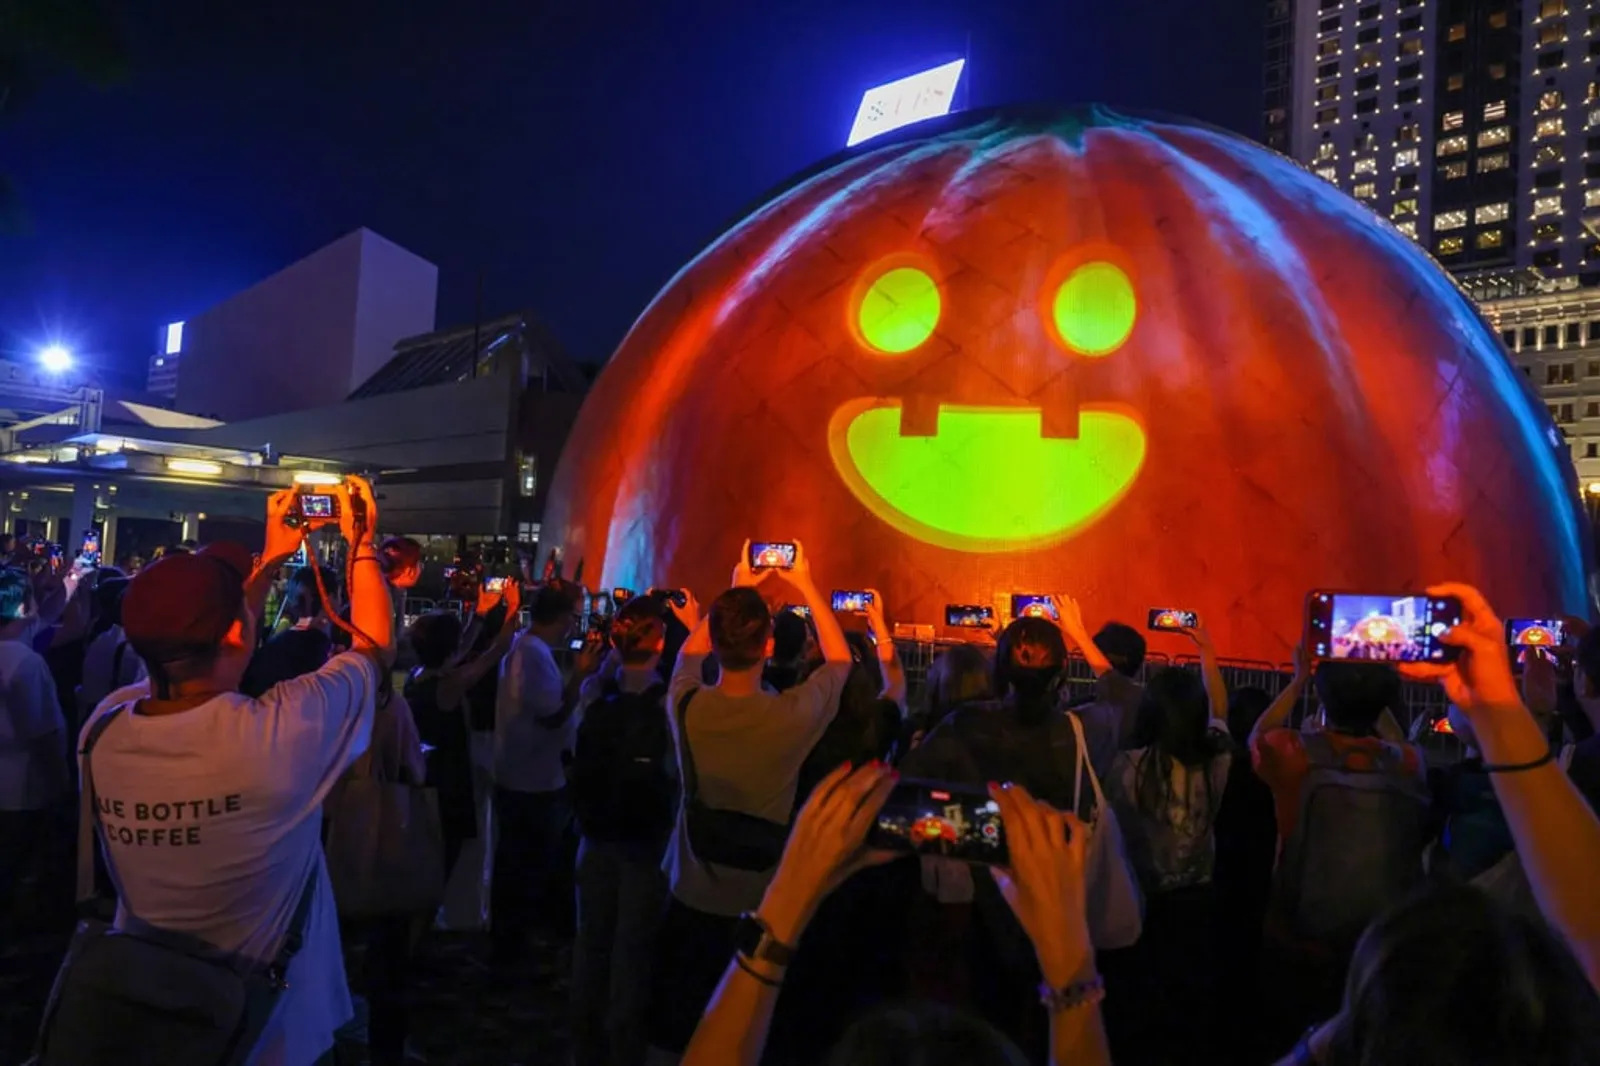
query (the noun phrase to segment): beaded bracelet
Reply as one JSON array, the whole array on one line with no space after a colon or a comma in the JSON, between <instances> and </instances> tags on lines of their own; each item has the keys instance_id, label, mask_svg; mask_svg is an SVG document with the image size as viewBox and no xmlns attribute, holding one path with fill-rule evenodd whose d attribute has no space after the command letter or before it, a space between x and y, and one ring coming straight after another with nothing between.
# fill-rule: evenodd
<instances>
[{"instance_id":1,"label":"beaded bracelet","mask_svg":"<svg viewBox=\"0 0 1600 1066\"><path fill-rule=\"evenodd\" d=\"M1084 1006L1094 1005L1103 1001L1105 997L1105 985L1102 977L1097 976L1089 980L1072 983L1057 990L1045 982L1039 986L1040 1001L1050 1013L1054 1014Z\"/></svg>"}]
</instances>

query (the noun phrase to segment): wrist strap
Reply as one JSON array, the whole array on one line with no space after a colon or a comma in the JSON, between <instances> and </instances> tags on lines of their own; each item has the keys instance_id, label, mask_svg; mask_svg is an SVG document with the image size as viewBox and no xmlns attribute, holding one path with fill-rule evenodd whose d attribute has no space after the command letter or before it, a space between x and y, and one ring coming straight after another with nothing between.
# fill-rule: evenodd
<instances>
[{"instance_id":1,"label":"wrist strap","mask_svg":"<svg viewBox=\"0 0 1600 1066\"><path fill-rule=\"evenodd\" d=\"M735 954L734 960L741 969L752 978L767 987L776 988L781 985L781 980L763 975L755 970L743 954Z\"/></svg>"},{"instance_id":2,"label":"wrist strap","mask_svg":"<svg viewBox=\"0 0 1600 1066\"><path fill-rule=\"evenodd\" d=\"M1554 750L1548 750L1542 757L1528 762L1509 764L1483 764L1481 768L1485 773L1513 773L1526 771L1538 768L1550 763L1556 758Z\"/></svg>"},{"instance_id":3,"label":"wrist strap","mask_svg":"<svg viewBox=\"0 0 1600 1066\"><path fill-rule=\"evenodd\" d=\"M1098 975L1089 980L1071 983L1059 989L1052 988L1048 983L1042 983L1039 987L1040 1000L1049 1013L1054 1014L1102 1002L1105 997L1105 986L1103 978Z\"/></svg>"}]
</instances>

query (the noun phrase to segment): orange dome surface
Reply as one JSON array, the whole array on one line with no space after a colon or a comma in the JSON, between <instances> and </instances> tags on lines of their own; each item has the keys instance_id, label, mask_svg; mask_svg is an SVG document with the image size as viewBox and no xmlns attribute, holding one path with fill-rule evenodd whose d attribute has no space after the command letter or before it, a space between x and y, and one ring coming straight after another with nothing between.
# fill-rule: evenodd
<instances>
[{"instance_id":1,"label":"orange dome surface","mask_svg":"<svg viewBox=\"0 0 1600 1066\"><path fill-rule=\"evenodd\" d=\"M1178 603L1201 614L1225 655L1281 661L1300 634L1303 597L1312 587L1404 592L1447 577L1476 582L1506 610L1584 613L1589 547L1569 458L1548 418L1465 297L1414 244L1328 184L1256 144L1209 128L1091 108L1050 113L998 112L956 116L924 133L869 144L798 179L723 235L671 281L631 330L590 394L559 465L541 538L611 587L690 586L703 600L723 589L743 540L804 541L821 587L881 589L894 621L941 624L946 603L1002 603L1013 592L1072 591L1091 620L1138 620L1152 605Z\"/></svg>"}]
</instances>

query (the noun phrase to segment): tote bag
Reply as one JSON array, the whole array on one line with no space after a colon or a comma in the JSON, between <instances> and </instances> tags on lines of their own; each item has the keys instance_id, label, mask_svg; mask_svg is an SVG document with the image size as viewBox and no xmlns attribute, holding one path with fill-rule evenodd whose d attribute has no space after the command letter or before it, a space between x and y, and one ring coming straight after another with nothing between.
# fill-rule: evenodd
<instances>
[{"instance_id":1,"label":"tote bag","mask_svg":"<svg viewBox=\"0 0 1600 1066\"><path fill-rule=\"evenodd\" d=\"M1074 795L1074 811L1082 816L1083 785L1086 778L1094 797L1094 813L1088 821L1090 835L1086 851L1086 896L1088 925L1094 947L1098 950L1128 947L1137 941L1142 932L1144 901L1137 877L1128 859L1122 834L1114 811L1108 803L1088 758L1088 749L1081 723L1075 714L1068 713L1076 742L1077 773Z\"/></svg>"},{"instance_id":2,"label":"tote bag","mask_svg":"<svg viewBox=\"0 0 1600 1066\"><path fill-rule=\"evenodd\" d=\"M355 918L410 913L432 913L444 896L443 838L435 790L410 783L408 771L401 772L399 781L385 781L375 777L347 777L338 784L328 802L329 827L325 847L327 867L340 914Z\"/></svg>"}]
</instances>

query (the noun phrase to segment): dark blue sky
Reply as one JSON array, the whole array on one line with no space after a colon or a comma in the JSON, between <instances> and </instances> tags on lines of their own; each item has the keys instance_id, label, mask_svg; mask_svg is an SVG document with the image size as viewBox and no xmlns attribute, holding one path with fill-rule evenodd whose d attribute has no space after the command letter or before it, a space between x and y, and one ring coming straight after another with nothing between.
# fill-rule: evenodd
<instances>
[{"instance_id":1,"label":"dark blue sky","mask_svg":"<svg viewBox=\"0 0 1600 1066\"><path fill-rule=\"evenodd\" d=\"M125 0L134 69L121 84L100 90L57 77L0 128L0 163L20 187L32 229L21 238L0 236L0 351L24 352L56 334L111 370L140 377L162 323L188 317L362 224L440 265L440 326L471 321L477 275L484 273L486 315L532 307L576 357L604 359L662 282L727 223L785 176L839 150L864 88L964 53L970 35L970 106L1032 100L1092 100L1185 113L1255 136L1259 120L1263 5L1249 0L775 0L758 3L543 4L535 0L294 0L220 4L207 0Z\"/></svg>"}]
</instances>

